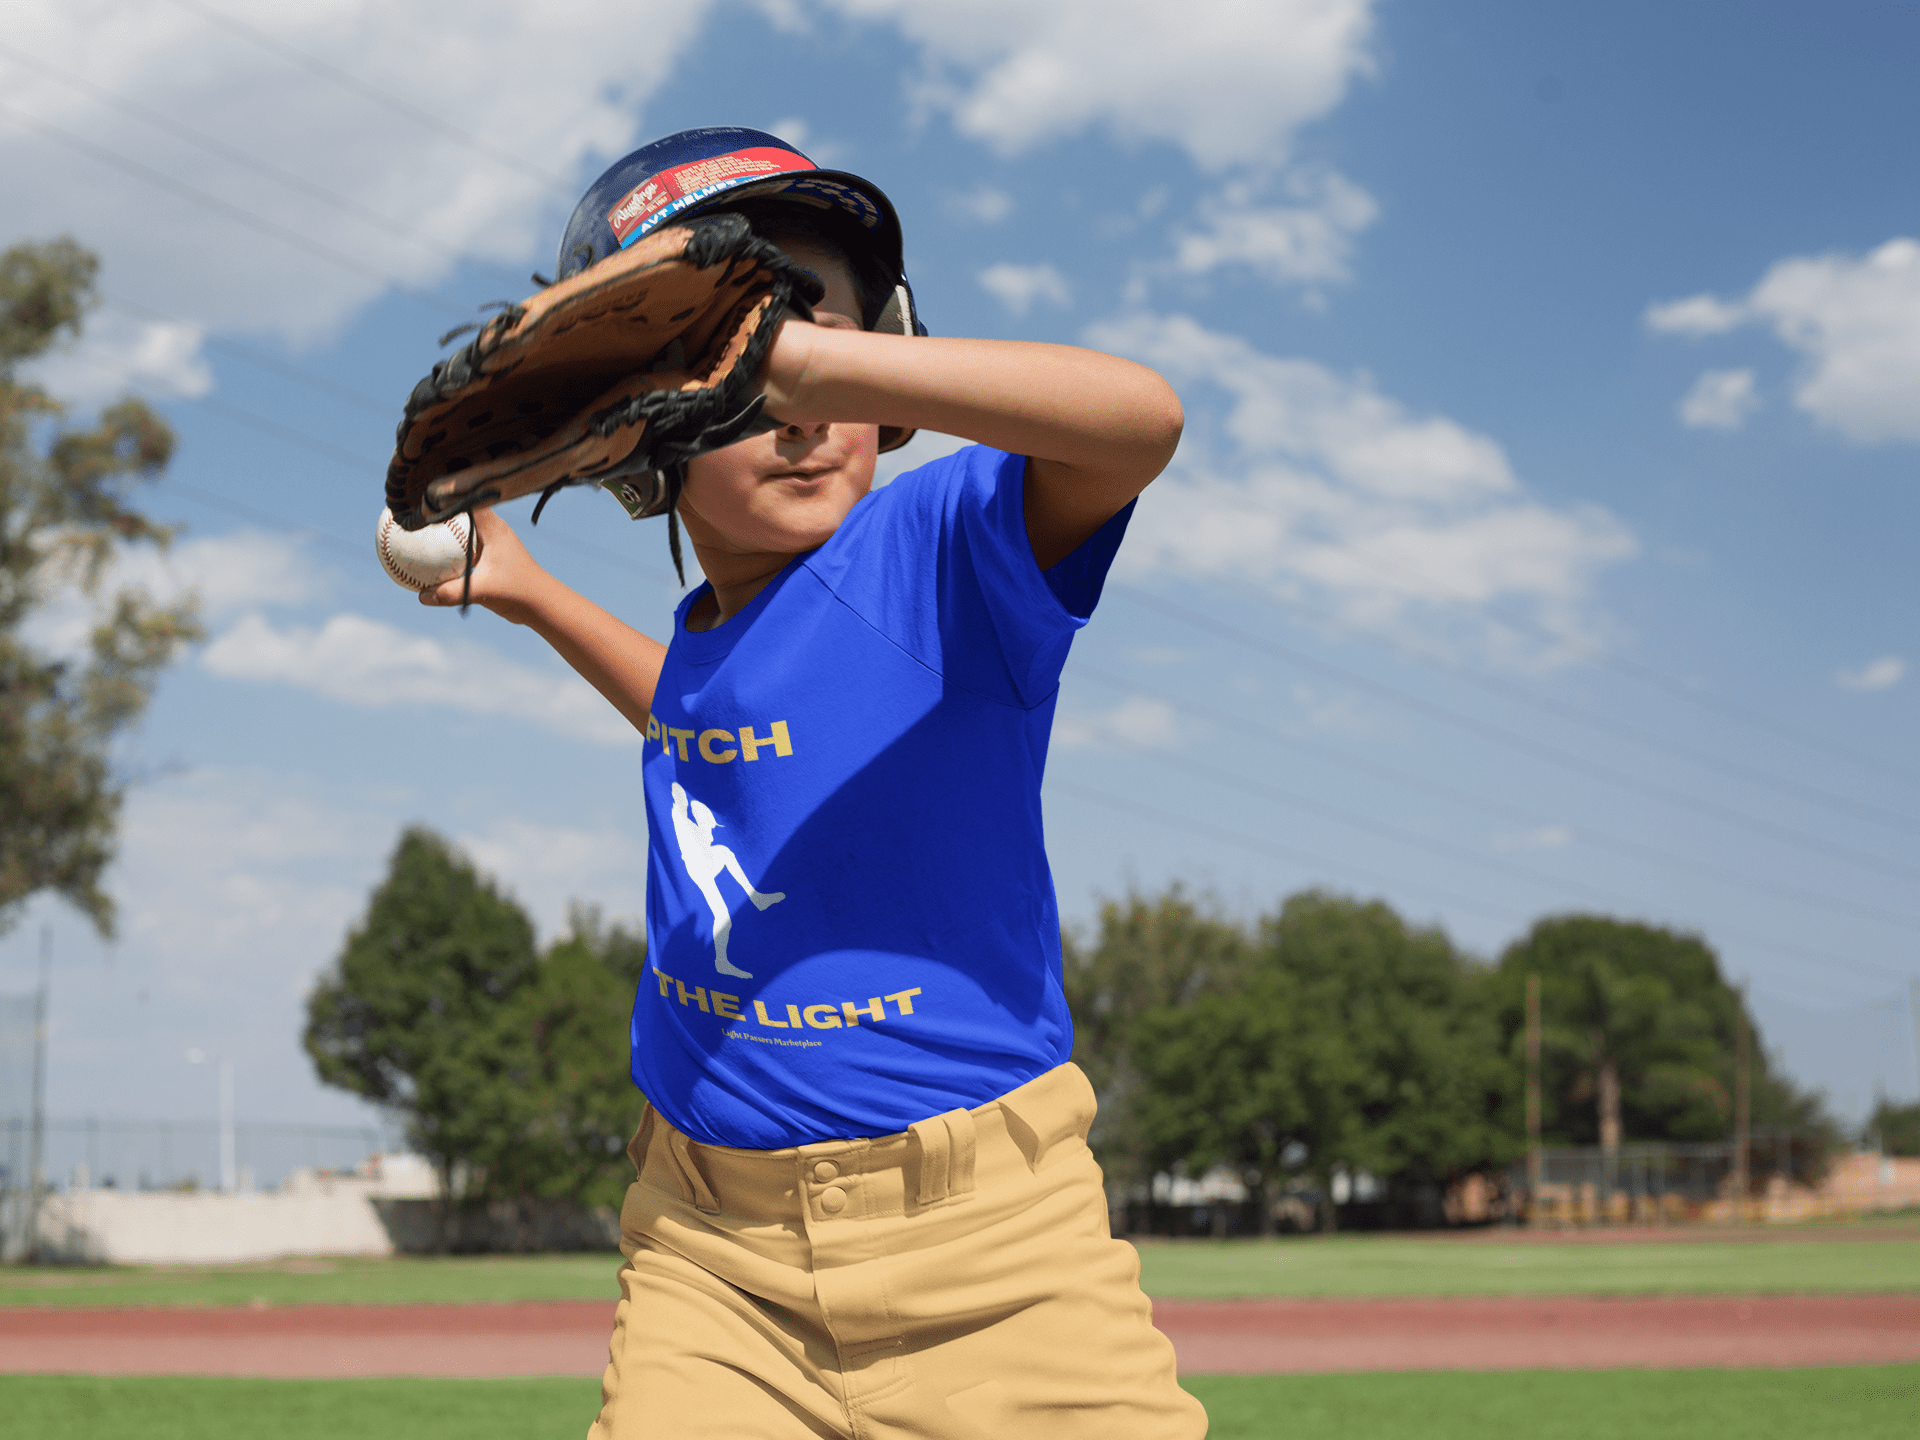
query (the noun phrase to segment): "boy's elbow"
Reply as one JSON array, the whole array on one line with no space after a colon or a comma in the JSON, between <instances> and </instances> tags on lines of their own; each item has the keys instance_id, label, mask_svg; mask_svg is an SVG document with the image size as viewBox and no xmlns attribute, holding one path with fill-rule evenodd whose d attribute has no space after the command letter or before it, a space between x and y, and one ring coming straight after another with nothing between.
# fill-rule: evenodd
<instances>
[{"instance_id":1,"label":"boy's elbow","mask_svg":"<svg viewBox=\"0 0 1920 1440\"><path fill-rule=\"evenodd\" d=\"M1158 475L1171 460L1176 451L1184 429L1184 408L1172 388L1161 381L1152 402L1142 407L1142 449L1155 458L1154 475Z\"/></svg>"}]
</instances>

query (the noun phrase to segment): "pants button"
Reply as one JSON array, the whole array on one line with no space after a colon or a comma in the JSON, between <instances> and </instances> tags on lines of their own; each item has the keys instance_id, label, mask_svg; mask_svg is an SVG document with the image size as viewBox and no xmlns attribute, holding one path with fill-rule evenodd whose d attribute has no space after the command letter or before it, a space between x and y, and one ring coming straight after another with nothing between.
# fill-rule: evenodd
<instances>
[{"instance_id":1,"label":"pants button","mask_svg":"<svg viewBox=\"0 0 1920 1440\"><path fill-rule=\"evenodd\" d=\"M829 1214L836 1214L846 1207L848 1196L845 1190L837 1186L826 1188L819 1196L820 1209Z\"/></svg>"},{"instance_id":2,"label":"pants button","mask_svg":"<svg viewBox=\"0 0 1920 1440\"><path fill-rule=\"evenodd\" d=\"M822 1184L834 1180L839 1174L838 1168L832 1161L822 1160L817 1162L813 1168L812 1176L815 1181Z\"/></svg>"}]
</instances>

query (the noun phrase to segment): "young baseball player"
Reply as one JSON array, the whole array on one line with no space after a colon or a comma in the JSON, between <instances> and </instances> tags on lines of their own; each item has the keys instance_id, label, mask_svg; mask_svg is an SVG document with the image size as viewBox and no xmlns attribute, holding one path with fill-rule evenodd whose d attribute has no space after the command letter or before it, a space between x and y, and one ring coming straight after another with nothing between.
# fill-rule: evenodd
<instances>
[{"instance_id":1,"label":"young baseball player","mask_svg":"<svg viewBox=\"0 0 1920 1440\"><path fill-rule=\"evenodd\" d=\"M642 635L543 572L496 514L483 510L472 600L537 631L645 735L649 966L632 1014L632 1074L651 1104L629 1150L639 1172L624 1205L622 1289L595 1438L1200 1437L1206 1416L1176 1384L1171 1346L1154 1330L1132 1247L1111 1238L1101 1175L1085 1143L1095 1099L1071 1052L1055 897L1043 848L1040 788L1059 676L1073 634L1091 615L1135 498L1171 458L1183 418L1160 377L1124 360L1065 346L925 337L913 317L893 208L869 182L818 168L770 134L727 129L685 132L628 156L587 194L561 248L563 277L675 218L733 209L825 282L812 322L786 321L764 364L766 410L779 427L692 460L676 510L706 579L680 605L669 644ZM924 427L977 442L871 492L878 449ZM460 580L422 597L458 605Z\"/></svg>"}]
</instances>

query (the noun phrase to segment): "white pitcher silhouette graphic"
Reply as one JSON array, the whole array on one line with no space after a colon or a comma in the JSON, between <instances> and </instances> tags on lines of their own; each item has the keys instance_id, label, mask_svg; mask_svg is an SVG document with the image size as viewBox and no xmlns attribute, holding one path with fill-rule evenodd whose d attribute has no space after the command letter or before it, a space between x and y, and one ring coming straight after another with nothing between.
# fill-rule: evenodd
<instances>
[{"instance_id":1,"label":"white pitcher silhouette graphic","mask_svg":"<svg viewBox=\"0 0 1920 1440\"><path fill-rule=\"evenodd\" d=\"M752 978L752 974L729 963L727 951L731 922L729 909L716 882L722 872L730 874L760 912L786 898L784 892L764 893L757 890L743 871L734 853L727 847L713 842L713 830L723 827L707 805L691 798L677 781L672 786L672 819L675 836L684 866L712 910L716 969L723 975L743 979Z\"/></svg>"}]
</instances>

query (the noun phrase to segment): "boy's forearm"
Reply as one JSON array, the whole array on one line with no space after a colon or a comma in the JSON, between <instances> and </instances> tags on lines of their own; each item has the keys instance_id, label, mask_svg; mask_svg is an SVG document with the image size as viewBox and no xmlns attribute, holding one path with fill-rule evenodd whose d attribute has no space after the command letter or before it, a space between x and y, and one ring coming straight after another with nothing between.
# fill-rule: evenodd
<instances>
[{"instance_id":1,"label":"boy's forearm","mask_svg":"<svg viewBox=\"0 0 1920 1440\"><path fill-rule=\"evenodd\" d=\"M1179 439L1183 418L1178 398L1158 374L1131 361L1071 346L976 339L902 337L815 326L788 325L775 348L767 376L768 412L783 420L873 423L943 431L1026 456L1064 474L1136 493L1164 468Z\"/></svg>"},{"instance_id":2,"label":"boy's forearm","mask_svg":"<svg viewBox=\"0 0 1920 1440\"><path fill-rule=\"evenodd\" d=\"M574 591L551 580L523 598L509 617L537 632L639 731L645 731L666 648Z\"/></svg>"}]
</instances>

